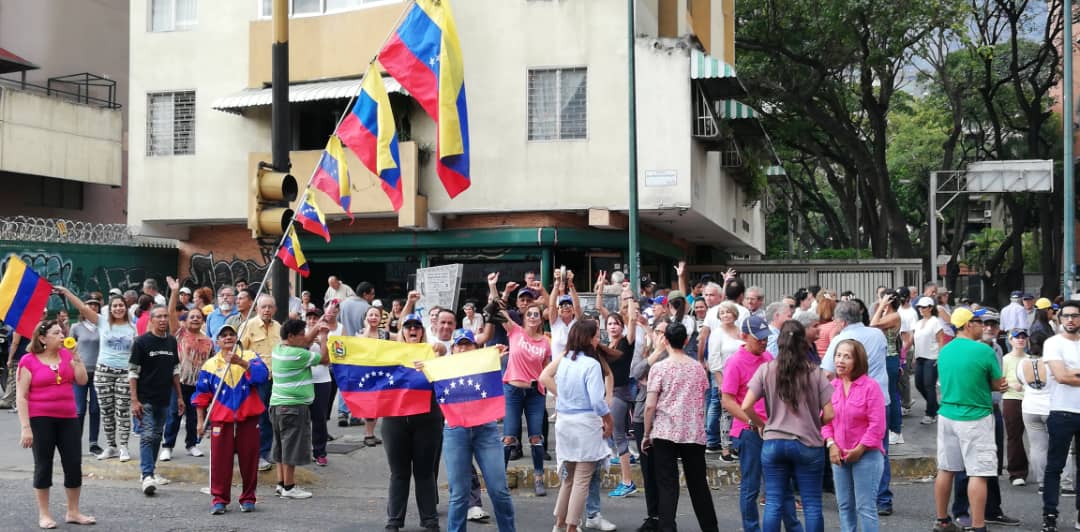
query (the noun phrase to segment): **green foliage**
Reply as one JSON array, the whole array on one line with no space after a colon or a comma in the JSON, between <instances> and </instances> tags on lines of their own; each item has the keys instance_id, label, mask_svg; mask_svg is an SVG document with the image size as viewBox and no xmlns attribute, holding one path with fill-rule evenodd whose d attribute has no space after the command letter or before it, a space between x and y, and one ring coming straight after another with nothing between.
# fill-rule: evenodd
<instances>
[{"instance_id":1,"label":"green foliage","mask_svg":"<svg viewBox=\"0 0 1080 532\"><path fill-rule=\"evenodd\" d=\"M972 235L966 244L965 264L973 270L982 272L987 270L991 257L1006 240L1006 233L1002 230L988 227ZM1023 271L1028 272L1035 272L1040 271L1041 243L1034 232L1026 232L1021 235L1023 255ZM1011 253L1007 253L1001 268L1008 270L1013 267Z\"/></svg>"}]
</instances>

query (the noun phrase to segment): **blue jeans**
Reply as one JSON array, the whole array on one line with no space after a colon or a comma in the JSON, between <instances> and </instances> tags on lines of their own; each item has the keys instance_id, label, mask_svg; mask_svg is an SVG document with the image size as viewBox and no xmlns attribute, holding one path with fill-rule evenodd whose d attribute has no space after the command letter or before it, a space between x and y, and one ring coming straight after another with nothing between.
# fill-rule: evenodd
<instances>
[{"instance_id":1,"label":"blue jeans","mask_svg":"<svg viewBox=\"0 0 1080 532\"><path fill-rule=\"evenodd\" d=\"M97 444L100 427L100 411L97 396L96 389L93 383L93 372L89 371L86 385L73 384L78 417L80 426L80 436L87 411L89 414L90 421L88 436L90 445Z\"/></svg>"},{"instance_id":2,"label":"blue jeans","mask_svg":"<svg viewBox=\"0 0 1080 532\"><path fill-rule=\"evenodd\" d=\"M893 495L889 487L891 482L891 468L888 456L889 442L889 436L887 430L883 438L882 448L885 452L883 470L877 493L877 507L881 510L893 510Z\"/></svg>"},{"instance_id":3,"label":"blue jeans","mask_svg":"<svg viewBox=\"0 0 1080 532\"><path fill-rule=\"evenodd\" d=\"M600 513L600 503L601 473L604 468L604 461L599 461L590 480L586 502L586 517L590 518L594 517Z\"/></svg>"},{"instance_id":4,"label":"blue jeans","mask_svg":"<svg viewBox=\"0 0 1080 532\"><path fill-rule=\"evenodd\" d=\"M504 383L504 390L506 414L503 424L503 437L517 439L521 434L521 416L524 411L528 433L530 440L535 437L539 443L531 444L531 456L535 472L543 471L544 450L543 448L542 427L545 415L545 396L538 391L535 385L530 388L521 388ZM504 466L508 463L510 451L514 445L504 443Z\"/></svg>"},{"instance_id":5,"label":"blue jeans","mask_svg":"<svg viewBox=\"0 0 1080 532\"><path fill-rule=\"evenodd\" d=\"M140 466L142 478L154 475L156 461L162 440L164 428L169 410L169 405L165 404L155 405L143 403L143 414L140 420L141 425L140 440Z\"/></svg>"},{"instance_id":6,"label":"blue jeans","mask_svg":"<svg viewBox=\"0 0 1080 532\"><path fill-rule=\"evenodd\" d=\"M887 422L888 430L897 433L902 432L902 415L899 385L900 373L900 356L888 356L886 359L886 366L888 377L888 389L890 402L887 406Z\"/></svg>"},{"instance_id":7,"label":"blue jeans","mask_svg":"<svg viewBox=\"0 0 1080 532\"><path fill-rule=\"evenodd\" d=\"M341 394L340 388L337 393L337 408L338 416L348 418L351 414L349 409Z\"/></svg>"},{"instance_id":8,"label":"blue jeans","mask_svg":"<svg viewBox=\"0 0 1080 532\"><path fill-rule=\"evenodd\" d=\"M502 461L502 448L497 421L470 428L456 427L444 427L442 451L449 483L450 497L448 508L447 528L448 532L466 531L467 516L472 480L472 465L474 456L484 478L499 532L515 532L515 513L510 493L507 486L505 465Z\"/></svg>"},{"instance_id":9,"label":"blue jeans","mask_svg":"<svg viewBox=\"0 0 1080 532\"><path fill-rule=\"evenodd\" d=\"M714 449L722 446L722 439L720 421L722 410L720 400L720 392L718 388L718 384L714 382L712 372L708 372L710 387L705 397L706 405L705 423L706 439L706 447L710 449Z\"/></svg>"},{"instance_id":10,"label":"blue jeans","mask_svg":"<svg viewBox=\"0 0 1080 532\"><path fill-rule=\"evenodd\" d=\"M794 504L793 479L799 491L804 511L806 532L824 532L824 523L822 509L822 482L825 459L820 447L809 447L796 440L766 440L762 448L761 459L765 480L766 502L762 524L764 531L780 531L781 521L788 532L794 532L803 530L798 521Z\"/></svg>"},{"instance_id":11,"label":"blue jeans","mask_svg":"<svg viewBox=\"0 0 1080 532\"><path fill-rule=\"evenodd\" d=\"M1080 446L1080 414L1063 411L1051 410L1046 422L1049 440L1047 454L1047 462L1044 479L1043 508L1043 515L1057 515L1060 492L1061 475L1067 461L1071 443L1075 441ZM1076 505L1080 511L1080 497L1076 497Z\"/></svg>"},{"instance_id":12,"label":"blue jeans","mask_svg":"<svg viewBox=\"0 0 1080 532\"><path fill-rule=\"evenodd\" d=\"M878 532L879 522L874 494L879 483L885 461L884 456L879 450L867 450L857 462L839 465L832 465L833 479L839 514L841 532L854 532L858 529L864 532Z\"/></svg>"},{"instance_id":13,"label":"blue jeans","mask_svg":"<svg viewBox=\"0 0 1080 532\"><path fill-rule=\"evenodd\" d=\"M195 387L181 384L181 391L184 396L185 412L183 418L185 425L185 433L184 444L185 448L190 448L198 444L199 440L197 436L197 410L191 402L191 397L195 391ZM179 432L181 420L174 391L171 395L163 446L170 449L174 448Z\"/></svg>"},{"instance_id":14,"label":"blue jeans","mask_svg":"<svg viewBox=\"0 0 1080 532\"><path fill-rule=\"evenodd\" d=\"M762 478L762 465L761 461L762 439L752 429L744 429L739 435L733 438L734 447L738 452L741 478L739 490L740 494L740 509L742 520L742 527L745 532L761 532L761 527L759 522L758 501Z\"/></svg>"},{"instance_id":15,"label":"blue jeans","mask_svg":"<svg viewBox=\"0 0 1080 532\"><path fill-rule=\"evenodd\" d=\"M273 439L273 433L269 415L269 403L272 392L272 380L267 382L255 385L257 391L259 396L266 408L259 418L259 452L260 458L269 460Z\"/></svg>"}]
</instances>

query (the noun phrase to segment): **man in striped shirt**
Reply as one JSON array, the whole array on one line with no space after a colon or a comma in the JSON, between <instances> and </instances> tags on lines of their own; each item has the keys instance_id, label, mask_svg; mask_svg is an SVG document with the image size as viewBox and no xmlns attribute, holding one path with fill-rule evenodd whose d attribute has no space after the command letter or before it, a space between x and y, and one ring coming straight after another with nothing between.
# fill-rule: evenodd
<instances>
[{"instance_id":1,"label":"man in striped shirt","mask_svg":"<svg viewBox=\"0 0 1080 532\"><path fill-rule=\"evenodd\" d=\"M291 319L282 324L280 334L282 342L272 349L272 359L274 377L269 404L271 423L273 428L272 457L274 462L278 463L276 493L283 498L307 499L313 495L295 485L294 474L296 466L309 464L312 459L311 430L309 406L314 400L314 389L311 368L316 365L327 365L329 361L327 342L329 327L323 317L307 334L305 321ZM318 338L320 353L311 352L307 348Z\"/></svg>"}]
</instances>

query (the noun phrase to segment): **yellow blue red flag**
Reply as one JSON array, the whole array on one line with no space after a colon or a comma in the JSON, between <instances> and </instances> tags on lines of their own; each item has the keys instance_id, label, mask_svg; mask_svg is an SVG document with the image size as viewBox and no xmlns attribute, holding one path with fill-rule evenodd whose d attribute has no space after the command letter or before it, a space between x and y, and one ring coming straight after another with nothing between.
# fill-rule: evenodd
<instances>
[{"instance_id":1,"label":"yellow blue red flag","mask_svg":"<svg viewBox=\"0 0 1080 532\"><path fill-rule=\"evenodd\" d=\"M8 257L7 265L0 283L0 319L6 324L13 327L18 334L25 338L32 338L36 327L41 321L52 291L52 285L43 279L15 254Z\"/></svg>"},{"instance_id":2,"label":"yellow blue red flag","mask_svg":"<svg viewBox=\"0 0 1080 532\"><path fill-rule=\"evenodd\" d=\"M352 219L351 206L351 183L344 152L341 141L336 135L332 135L329 140L317 167L312 182L312 186L325 193L336 203L342 207L346 214Z\"/></svg>"},{"instance_id":3,"label":"yellow blue red flag","mask_svg":"<svg viewBox=\"0 0 1080 532\"><path fill-rule=\"evenodd\" d=\"M476 427L505 417L505 407L499 349L492 347L483 349L445 356L425 362L423 370L428 379L432 382L438 403L443 412L447 424L452 427Z\"/></svg>"},{"instance_id":4,"label":"yellow blue red flag","mask_svg":"<svg viewBox=\"0 0 1080 532\"><path fill-rule=\"evenodd\" d=\"M361 92L357 97L353 107L340 124L336 134L357 156L368 169L380 179L381 187L390 200L395 212L401 208L403 201L399 151L395 123L388 95L378 68L373 62L365 75Z\"/></svg>"},{"instance_id":5,"label":"yellow blue red flag","mask_svg":"<svg viewBox=\"0 0 1080 532\"><path fill-rule=\"evenodd\" d=\"M425 111L438 125L436 171L449 195L452 199L470 186L468 117L462 52L450 6L450 0L417 0L380 53L379 62L418 102Z\"/></svg>"},{"instance_id":6,"label":"yellow blue red flag","mask_svg":"<svg viewBox=\"0 0 1080 532\"><path fill-rule=\"evenodd\" d=\"M302 227L308 231L320 236L323 236L327 243L331 241L330 234L323 214L316 204L314 193L308 189L298 207L296 215L296 220L301 223Z\"/></svg>"},{"instance_id":7,"label":"yellow blue red flag","mask_svg":"<svg viewBox=\"0 0 1080 532\"><path fill-rule=\"evenodd\" d=\"M305 257L300 247L299 240L295 231L294 227L290 226L288 233L285 237L276 255L286 267L299 273L302 277L306 278L311 273Z\"/></svg>"},{"instance_id":8,"label":"yellow blue red flag","mask_svg":"<svg viewBox=\"0 0 1080 532\"><path fill-rule=\"evenodd\" d=\"M328 339L332 371L340 391L354 417L369 418L413 415L429 412L432 398L432 386L421 372L414 367L415 361L426 361L435 357L434 349L428 344L413 344L350 336L332 336Z\"/></svg>"}]
</instances>

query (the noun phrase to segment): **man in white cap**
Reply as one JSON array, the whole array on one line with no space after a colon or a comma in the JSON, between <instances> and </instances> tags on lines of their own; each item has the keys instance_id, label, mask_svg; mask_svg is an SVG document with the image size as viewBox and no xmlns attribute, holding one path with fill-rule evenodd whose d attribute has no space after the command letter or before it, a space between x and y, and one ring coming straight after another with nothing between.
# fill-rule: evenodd
<instances>
[{"instance_id":1,"label":"man in white cap","mask_svg":"<svg viewBox=\"0 0 1080 532\"><path fill-rule=\"evenodd\" d=\"M192 292L190 288L185 286L180 288L178 296L179 301L185 308L189 310L194 307L194 303L192 300Z\"/></svg>"}]
</instances>

